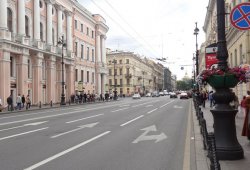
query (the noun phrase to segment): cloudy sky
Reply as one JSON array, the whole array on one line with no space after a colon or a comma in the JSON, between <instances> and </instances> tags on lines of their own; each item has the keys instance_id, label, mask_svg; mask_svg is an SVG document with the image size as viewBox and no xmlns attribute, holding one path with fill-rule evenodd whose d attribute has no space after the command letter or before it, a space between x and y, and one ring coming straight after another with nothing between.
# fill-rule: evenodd
<instances>
[{"instance_id":1,"label":"cloudy sky","mask_svg":"<svg viewBox=\"0 0 250 170\"><path fill-rule=\"evenodd\" d=\"M205 39L204 33L202 27L203 27L206 13L206 9L209 0L77 0L93 14L100 14L104 17L109 28L109 32L107 34L107 43L106 47L115 50L121 50L134 52L142 56L153 59L160 58L167 58L167 62L162 64L170 69L173 74L177 75L177 79L182 79L186 72L190 76L192 75L193 53L195 53L195 38L194 34L195 22L198 22L198 27L200 31L198 37L198 42L199 46ZM184 65L184 71L180 68Z\"/></svg>"}]
</instances>

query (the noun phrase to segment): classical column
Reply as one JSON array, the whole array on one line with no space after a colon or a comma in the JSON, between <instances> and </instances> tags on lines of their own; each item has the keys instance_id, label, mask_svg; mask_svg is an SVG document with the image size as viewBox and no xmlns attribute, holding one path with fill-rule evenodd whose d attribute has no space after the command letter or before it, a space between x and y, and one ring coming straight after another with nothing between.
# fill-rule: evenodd
<instances>
[{"instance_id":1,"label":"classical column","mask_svg":"<svg viewBox=\"0 0 250 170\"><path fill-rule=\"evenodd\" d=\"M18 16L17 14L18 18L18 22L17 20L18 24L18 34L21 35L25 35L25 0L18 0Z\"/></svg>"},{"instance_id":2,"label":"classical column","mask_svg":"<svg viewBox=\"0 0 250 170\"><path fill-rule=\"evenodd\" d=\"M52 1L50 0L46 0L47 6L47 44L51 45L53 44L52 41Z\"/></svg>"},{"instance_id":3,"label":"classical column","mask_svg":"<svg viewBox=\"0 0 250 170\"><path fill-rule=\"evenodd\" d=\"M53 103L56 102L55 98L56 88L55 90L56 86L55 87L56 79L56 73L55 64L56 58L53 56L52 56L46 61L47 63L46 71L47 73L47 82L46 87L47 93L47 97L46 101L48 102L52 101Z\"/></svg>"},{"instance_id":4,"label":"classical column","mask_svg":"<svg viewBox=\"0 0 250 170\"><path fill-rule=\"evenodd\" d=\"M42 87L41 83L42 79L42 67L43 53L39 53L35 56L33 56L34 60L32 67L33 65L33 91L32 89L33 98L32 96L33 102L31 103L35 104L39 104L40 101L42 101Z\"/></svg>"},{"instance_id":5,"label":"classical column","mask_svg":"<svg viewBox=\"0 0 250 170\"><path fill-rule=\"evenodd\" d=\"M0 30L7 30L8 26L7 28L7 0L0 0L0 17L1 15L0 24Z\"/></svg>"},{"instance_id":6,"label":"classical column","mask_svg":"<svg viewBox=\"0 0 250 170\"><path fill-rule=\"evenodd\" d=\"M17 66L18 69L17 74L17 94L19 94L23 95L23 93L26 97L27 93L27 87L25 83L26 82L28 78L28 73L27 75L28 69L27 61L27 57L28 56L20 55L18 59Z\"/></svg>"},{"instance_id":7,"label":"classical column","mask_svg":"<svg viewBox=\"0 0 250 170\"><path fill-rule=\"evenodd\" d=\"M40 11L39 0L34 0L34 38L35 40L39 40L41 39L40 36Z\"/></svg>"},{"instance_id":8,"label":"classical column","mask_svg":"<svg viewBox=\"0 0 250 170\"><path fill-rule=\"evenodd\" d=\"M98 91L97 92L99 96L101 93L101 74L100 73L96 74L98 75L98 83L97 81L98 85L97 83L98 89L97 88Z\"/></svg>"},{"instance_id":9,"label":"classical column","mask_svg":"<svg viewBox=\"0 0 250 170\"><path fill-rule=\"evenodd\" d=\"M74 88L75 84L73 83L75 83L74 78L74 65L72 64L68 64L66 68L66 78L67 76L66 85L66 101L68 101L72 93L73 94L75 93Z\"/></svg>"},{"instance_id":10,"label":"classical column","mask_svg":"<svg viewBox=\"0 0 250 170\"><path fill-rule=\"evenodd\" d=\"M69 51L72 51L72 13L68 11L66 12L67 18L67 44L66 42L67 46L67 50Z\"/></svg>"},{"instance_id":11,"label":"classical column","mask_svg":"<svg viewBox=\"0 0 250 170\"><path fill-rule=\"evenodd\" d=\"M107 79L107 75L105 74L103 74L103 80L102 84L103 82L102 93L105 94L105 90L108 90L106 89Z\"/></svg>"},{"instance_id":12,"label":"classical column","mask_svg":"<svg viewBox=\"0 0 250 170\"><path fill-rule=\"evenodd\" d=\"M98 31L96 34L96 62L99 62L97 63L101 62L101 45L100 42L101 44L100 39L100 34Z\"/></svg>"},{"instance_id":13,"label":"classical column","mask_svg":"<svg viewBox=\"0 0 250 170\"><path fill-rule=\"evenodd\" d=\"M105 45L106 41L105 43L106 37L104 34L102 37L101 35L102 52L102 56L101 54L102 58L102 62L106 65L106 43Z\"/></svg>"},{"instance_id":14,"label":"classical column","mask_svg":"<svg viewBox=\"0 0 250 170\"><path fill-rule=\"evenodd\" d=\"M56 5L57 13L57 22L58 34L56 35L58 35L57 39L61 38L62 34L63 36L62 26L63 22L62 21L62 13L63 7L60 5Z\"/></svg>"},{"instance_id":15,"label":"classical column","mask_svg":"<svg viewBox=\"0 0 250 170\"><path fill-rule=\"evenodd\" d=\"M10 52L0 51L0 75L1 79L0 84L0 94L2 101L2 102L5 106L7 104L6 101L7 98L10 94L10 53L8 53ZM1 0L0 2L2 2Z\"/></svg>"}]
</instances>

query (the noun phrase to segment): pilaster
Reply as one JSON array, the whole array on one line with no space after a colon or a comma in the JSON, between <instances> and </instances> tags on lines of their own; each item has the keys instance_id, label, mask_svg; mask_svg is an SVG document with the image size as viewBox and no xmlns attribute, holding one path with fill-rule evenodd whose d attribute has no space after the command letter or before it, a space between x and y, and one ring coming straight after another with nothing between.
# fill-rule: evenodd
<instances>
[{"instance_id":1,"label":"pilaster","mask_svg":"<svg viewBox=\"0 0 250 170\"><path fill-rule=\"evenodd\" d=\"M41 39L40 34L40 13L39 0L34 0L34 38L35 40L39 40Z\"/></svg>"},{"instance_id":2,"label":"pilaster","mask_svg":"<svg viewBox=\"0 0 250 170\"><path fill-rule=\"evenodd\" d=\"M10 63L10 52L0 51L0 75L1 79L0 84L0 96L2 100L3 105L4 105L8 104L6 102L7 97L10 95Z\"/></svg>"},{"instance_id":3,"label":"pilaster","mask_svg":"<svg viewBox=\"0 0 250 170\"><path fill-rule=\"evenodd\" d=\"M18 26L18 33L20 36L24 36L25 34L25 0L18 0L18 16L17 14L18 18L18 22L17 20Z\"/></svg>"},{"instance_id":4,"label":"pilaster","mask_svg":"<svg viewBox=\"0 0 250 170\"><path fill-rule=\"evenodd\" d=\"M0 3L0 17L1 15L0 24L0 30L7 30L7 0L1 0Z\"/></svg>"},{"instance_id":5,"label":"pilaster","mask_svg":"<svg viewBox=\"0 0 250 170\"><path fill-rule=\"evenodd\" d=\"M53 1L51 0L46 0L47 6L47 44L52 45L52 5Z\"/></svg>"},{"instance_id":6,"label":"pilaster","mask_svg":"<svg viewBox=\"0 0 250 170\"><path fill-rule=\"evenodd\" d=\"M46 101L48 102L52 101L53 103L56 102L55 97L56 89L55 91L56 85L56 71L55 66L56 58L53 56L49 56L51 57L47 60L46 61L47 65L46 69L47 75L47 82L46 87L47 93L47 97Z\"/></svg>"},{"instance_id":7,"label":"pilaster","mask_svg":"<svg viewBox=\"0 0 250 170\"><path fill-rule=\"evenodd\" d=\"M67 18L67 51L72 51L72 13L69 11L66 12Z\"/></svg>"},{"instance_id":8,"label":"pilaster","mask_svg":"<svg viewBox=\"0 0 250 170\"><path fill-rule=\"evenodd\" d=\"M22 94L26 95L27 93L27 87L26 83L28 79L28 73L27 75L28 70L27 59L28 57L24 55L20 55L18 58L17 67L18 72L17 73L17 94L21 94L22 96Z\"/></svg>"},{"instance_id":9,"label":"pilaster","mask_svg":"<svg viewBox=\"0 0 250 170\"><path fill-rule=\"evenodd\" d=\"M32 92L33 96L32 98L33 100L33 104L39 104L40 101L42 101L42 83L41 85L42 77L42 67L43 53L37 53L37 55L33 57L33 66L32 64L33 72L33 94Z\"/></svg>"}]
</instances>

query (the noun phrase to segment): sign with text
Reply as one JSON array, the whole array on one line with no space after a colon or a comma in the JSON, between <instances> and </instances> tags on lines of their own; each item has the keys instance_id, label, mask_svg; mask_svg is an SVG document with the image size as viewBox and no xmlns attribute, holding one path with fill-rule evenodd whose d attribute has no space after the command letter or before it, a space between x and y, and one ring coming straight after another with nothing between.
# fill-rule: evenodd
<instances>
[{"instance_id":1,"label":"sign with text","mask_svg":"<svg viewBox=\"0 0 250 170\"><path fill-rule=\"evenodd\" d=\"M217 48L217 44L213 44L205 48L205 61L206 69L212 69L214 67L216 68L217 67L218 59L216 57Z\"/></svg>"}]
</instances>

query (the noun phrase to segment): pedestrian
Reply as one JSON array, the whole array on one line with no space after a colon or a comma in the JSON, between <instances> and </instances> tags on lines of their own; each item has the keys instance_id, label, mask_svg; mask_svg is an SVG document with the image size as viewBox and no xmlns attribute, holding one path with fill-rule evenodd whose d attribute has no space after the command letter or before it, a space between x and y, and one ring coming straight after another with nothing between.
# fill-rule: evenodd
<instances>
[{"instance_id":1,"label":"pedestrian","mask_svg":"<svg viewBox=\"0 0 250 170\"><path fill-rule=\"evenodd\" d=\"M243 113L244 118L246 114L246 96L243 96L242 100L241 100L240 104L241 108L240 106L241 113Z\"/></svg>"},{"instance_id":2,"label":"pedestrian","mask_svg":"<svg viewBox=\"0 0 250 170\"><path fill-rule=\"evenodd\" d=\"M250 103L250 91L247 91L246 102L245 100L246 106L246 115L244 121L242 132L242 136L247 136L248 140L250 140L250 132L249 123L250 123L249 119Z\"/></svg>"},{"instance_id":3,"label":"pedestrian","mask_svg":"<svg viewBox=\"0 0 250 170\"><path fill-rule=\"evenodd\" d=\"M27 95L26 98L26 110L28 110L31 106L31 101L29 95Z\"/></svg>"},{"instance_id":4,"label":"pedestrian","mask_svg":"<svg viewBox=\"0 0 250 170\"><path fill-rule=\"evenodd\" d=\"M21 106L22 100L20 95L19 93L16 99L17 107L17 109L21 110Z\"/></svg>"},{"instance_id":5,"label":"pedestrian","mask_svg":"<svg viewBox=\"0 0 250 170\"><path fill-rule=\"evenodd\" d=\"M213 98L213 91L210 91L208 97L208 98L210 102L210 107L213 107L215 104L215 102Z\"/></svg>"},{"instance_id":6,"label":"pedestrian","mask_svg":"<svg viewBox=\"0 0 250 170\"><path fill-rule=\"evenodd\" d=\"M25 100L25 96L23 94L21 99L22 101L22 108L24 108Z\"/></svg>"},{"instance_id":7,"label":"pedestrian","mask_svg":"<svg viewBox=\"0 0 250 170\"><path fill-rule=\"evenodd\" d=\"M9 111L13 111L13 100L11 95L7 98L8 110Z\"/></svg>"}]
</instances>

